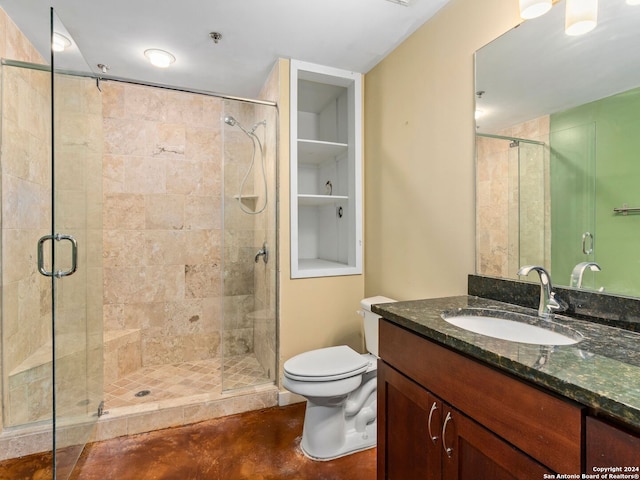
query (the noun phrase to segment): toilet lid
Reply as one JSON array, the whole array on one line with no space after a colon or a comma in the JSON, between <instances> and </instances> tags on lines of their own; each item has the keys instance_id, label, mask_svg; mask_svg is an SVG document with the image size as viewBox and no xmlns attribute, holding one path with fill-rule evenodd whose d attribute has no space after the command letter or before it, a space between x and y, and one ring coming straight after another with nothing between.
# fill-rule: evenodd
<instances>
[{"instance_id":1,"label":"toilet lid","mask_svg":"<svg viewBox=\"0 0 640 480\"><path fill-rule=\"evenodd\" d=\"M347 346L343 345L342 346L330 347L309 351L293 357L285 362L284 367L285 375L291 379L303 381L325 381L336 380L351 377L362 373L366 371L369 364L368 360Z\"/></svg>"}]
</instances>

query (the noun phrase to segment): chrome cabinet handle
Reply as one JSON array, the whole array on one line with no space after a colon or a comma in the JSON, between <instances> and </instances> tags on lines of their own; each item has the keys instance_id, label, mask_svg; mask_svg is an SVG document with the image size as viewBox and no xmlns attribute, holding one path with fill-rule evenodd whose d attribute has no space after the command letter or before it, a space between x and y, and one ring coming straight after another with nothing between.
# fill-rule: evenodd
<instances>
[{"instance_id":1,"label":"chrome cabinet handle","mask_svg":"<svg viewBox=\"0 0 640 480\"><path fill-rule=\"evenodd\" d=\"M432 427L431 429L432 421L432 417L435 410L437 410L437 403L434 401L430 410L429 416L428 419L428 432L431 439L434 445L436 445L437 444L438 436L432 434Z\"/></svg>"},{"instance_id":2,"label":"chrome cabinet handle","mask_svg":"<svg viewBox=\"0 0 640 480\"><path fill-rule=\"evenodd\" d=\"M593 249L594 241L593 236L590 232L586 231L582 236L582 248L583 254L589 255L593 253ZM587 243L587 239L589 239L589 246L588 249L586 245Z\"/></svg>"},{"instance_id":3,"label":"chrome cabinet handle","mask_svg":"<svg viewBox=\"0 0 640 480\"><path fill-rule=\"evenodd\" d=\"M444 421L442 430L443 448L448 458L451 458L453 453L453 448L447 447L446 444L446 430L449 422L452 421L452 417L451 412L447 412L447 415L445 421Z\"/></svg>"},{"instance_id":4,"label":"chrome cabinet handle","mask_svg":"<svg viewBox=\"0 0 640 480\"><path fill-rule=\"evenodd\" d=\"M60 278L71 275L77 271L78 247L76 239L70 235L54 234L56 235L49 235L41 237L38 241L37 255L38 259L38 269L41 274L48 277L53 277ZM44 265L44 256L43 249L44 243L49 240L61 241L65 240L70 242L72 246L72 257L71 268L67 271L59 270L55 272L51 271L47 271Z\"/></svg>"}]
</instances>

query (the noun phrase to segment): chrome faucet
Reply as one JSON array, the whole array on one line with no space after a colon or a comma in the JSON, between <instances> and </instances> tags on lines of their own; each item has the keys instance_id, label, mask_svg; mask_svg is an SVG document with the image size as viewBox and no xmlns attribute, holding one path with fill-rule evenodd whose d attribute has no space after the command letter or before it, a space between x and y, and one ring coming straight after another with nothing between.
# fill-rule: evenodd
<instances>
[{"instance_id":1,"label":"chrome faucet","mask_svg":"<svg viewBox=\"0 0 640 480\"><path fill-rule=\"evenodd\" d=\"M540 266L522 266L518 272L518 275L528 275L532 270L537 272L539 276L541 289L540 290L540 298L538 312L538 316L548 318L553 317L554 312L558 311L562 311L566 309L567 305L559 299L556 298L552 288L551 278L546 269Z\"/></svg>"},{"instance_id":2,"label":"chrome faucet","mask_svg":"<svg viewBox=\"0 0 640 480\"><path fill-rule=\"evenodd\" d=\"M570 279L570 286L572 287L581 288L582 286L583 276L586 269L588 268L592 271L601 271L601 267L595 262L581 262L576 265L573 270Z\"/></svg>"},{"instance_id":3,"label":"chrome faucet","mask_svg":"<svg viewBox=\"0 0 640 480\"><path fill-rule=\"evenodd\" d=\"M262 247L256 254L254 260L257 264L261 256L265 264L268 262L269 257L269 253L268 246L266 242L264 242Z\"/></svg>"}]
</instances>

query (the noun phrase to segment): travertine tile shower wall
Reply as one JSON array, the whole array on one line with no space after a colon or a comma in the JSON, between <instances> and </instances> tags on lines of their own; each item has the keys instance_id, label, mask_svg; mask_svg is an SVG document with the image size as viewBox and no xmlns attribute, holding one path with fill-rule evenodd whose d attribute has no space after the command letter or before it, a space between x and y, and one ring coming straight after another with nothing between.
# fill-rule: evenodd
<instances>
[{"instance_id":1,"label":"travertine tile shower wall","mask_svg":"<svg viewBox=\"0 0 640 480\"><path fill-rule=\"evenodd\" d=\"M50 139L48 125L43 117L30 113L36 111L48 111L49 99L49 76L45 73L17 69L11 80L2 84L1 122L2 128L2 156L0 160L2 189L2 330L3 340L0 350L3 378L0 388L4 402L0 403L0 430L3 426L3 415L10 419L11 413L1 409L10 409L8 378L9 374L50 339L51 326L50 303L50 282L37 274L33 245L41 235L47 235L51 212L45 205L51 194L49 165L50 153ZM34 63L44 63L42 57L4 11L0 7L0 57ZM16 411L10 425L29 417L50 417L50 403L45 400L50 397L50 374L40 376L34 375L33 391L47 392L43 402L29 406L24 397L15 399L14 404L21 412ZM20 307L19 298L32 298L30 304ZM17 199L27 193L26 204L16 205ZM28 215L15 215L23 209Z\"/></svg>"},{"instance_id":2,"label":"travertine tile shower wall","mask_svg":"<svg viewBox=\"0 0 640 480\"><path fill-rule=\"evenodd\" d=\"M110 382L144 365L155 365L218 357L221 348L222 288L222 144L220 120L222 103L220 99L141 86L110 82L103 85L104 137L104 304L105 338L119 347L105 352L105 381Z\"/></svg>"},{"instance_id":3,"label":"travertine tile shower wall","mask_svg":"<svg viewBox=\"0 0 640 480\"><path fill-rule=\"evenodd\" d=\"M29 359L47 344L51 345L51 282L38 272L36 257L36 246L39 238L50 233L50 221L51 217L50 124L46 116L36 114L50 110L49 78L48 73L3 66L2 126L2 326L2 363L5 417L8 426L51 417L51 359L39 362L41 368L29 369Z\"/></svg>"}]
</instances>

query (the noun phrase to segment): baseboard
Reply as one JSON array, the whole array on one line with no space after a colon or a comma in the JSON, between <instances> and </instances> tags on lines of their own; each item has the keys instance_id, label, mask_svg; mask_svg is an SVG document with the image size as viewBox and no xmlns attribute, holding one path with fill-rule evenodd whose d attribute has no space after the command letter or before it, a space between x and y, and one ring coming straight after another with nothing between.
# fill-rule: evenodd
<instances>
[{"instance_id":1,"label":"baseboard","mask_svg":"<svg viewBox=\"0 0 640 480\"><path fill-rule=\"evenodd\" d=\"M284 406L302 402L307 401L304 397L285 390L283 390L278 392L278 406Z\"/></svg>"}]
</instances>

